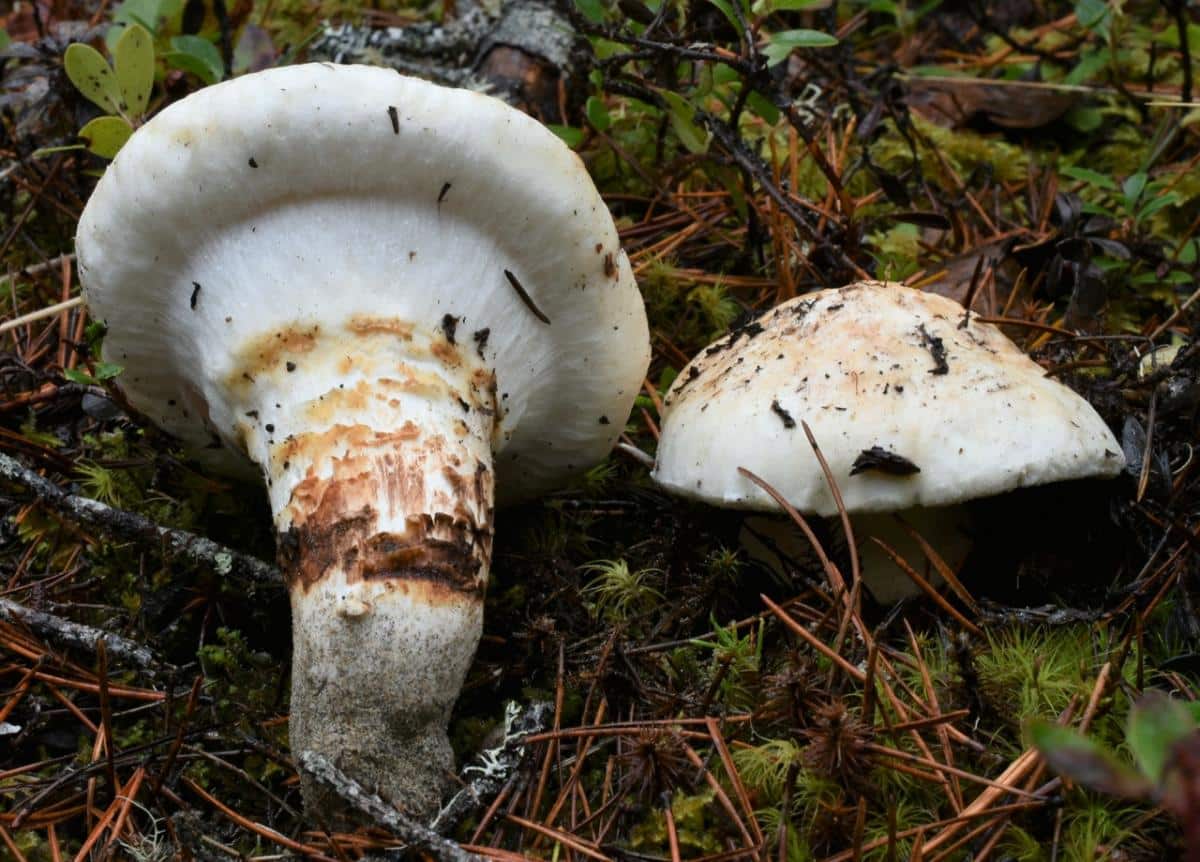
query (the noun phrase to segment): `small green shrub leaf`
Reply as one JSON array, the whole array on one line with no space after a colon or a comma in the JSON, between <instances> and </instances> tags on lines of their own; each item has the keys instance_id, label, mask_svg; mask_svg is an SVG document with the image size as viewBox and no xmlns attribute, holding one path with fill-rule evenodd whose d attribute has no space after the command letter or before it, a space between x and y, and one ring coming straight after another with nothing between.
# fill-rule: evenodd
<instances>
[{"instance_id":1,"label":"small green shrub leaf","mask_svg":"<svg viewBox=\"0 0 1200 862\"><path fill-rule=\"evenodd\" d=\"M597 131L604 132L611 126L611 117L604 102L596 96L588 97L585 107L585 112L589 122Z\"/></svg>"},{"instance_id":2,"label":"small green shrub leaf","mask_svg":"<svg viewBox=\"0 0 1200 862\"><path fill-rule=\"evenodd\" d=\"M728 0L707 0L710 4L718 9L724 16L736 33L742 33L744 29L743 21L749 16L744 12L741 21L735 12L732 3ZM741 4L742 0L733 0Z\"/></svg>"},{"instance_id":3,"label":"small green shrub leaf","mask_svg":"<svg viewBox=\"0 0 1200 862\"><path fill-rule=\"evenodd\" d=\"M1034 745L1054 771L1091 789L1125 798L1143 798L1151 792L1151 785L1144 777L1122 762L1098 743L1074 729L1043 720L1036 720L1030 724L1030 736Z\"/></svg>"},{"instance_id":4,"label":"small green shrub leaf","mask_svg":"<svg viewBox=\"0 0 1200 862\"><path fill-rule=\"evenodd\" d=\"M1118 191L1117 185L1112 178L1096 171L1078 166L1069 166L1061 169L1061 173L1066 176L1098 188L1114 192Z\"/></svg>"},{"instance_id":5,"label":"small green shrub leaf","mask_svg":"<svg viewBox=\"0 0 1200 862\"><path fill-rule=\"evenodd\" d=\"M154 82L155 68L153 38L148 30L138 23L128 27L119 39L114 50L115 74L125 103L132 116L139 116L146 111Z\"/></svg>"},{"instance_id":6,"label":"small green shrub leaf","mask_svg":"<svg viewBox=\"0 0 1200 862\"><path fill-rule=\"evenodd\" d=\"M87 142L87 150L103 158L112 159L132 134L132 127L124 118L111 116L97 117L85 125L78 134Z\"/></svg>"},{"instance_id":7,"label":"small green shrub leaf","mask_svg":"<svg viewBox=\"0 0 1200 862\"><path fill-rule=\"evenodd\" d=\"M752 8L755 15L763 15L783 11L804 11L828 8L831 4L831 0L756 0Z\"/></svg>"},{"instance_id":8,"label":"small green shrub leaf","mask_svg":"<svg viewBox=\"0 0 1200 862\"><path fill-rule=\"evenodd\" d=\"M94 375L97 380L103 381L113 379L120 375L124 370L123 366L114 363L96 362L94 365Z\"/></svg>"},{"instance_id":9,"label":"small green shrub leaf","mask_svg":"<svg viewBox=\"0 0 1200 862\"><path fill-rule=\"evenodd\" d=\"M663 90L662 95L668 106L670 123L680 141L686 149L693 153L704 153L708 147L708 135L696 125L695 116L696 110L694 106L678 93Z\"/></svg>"},{"instance_id":10,"label":"small green shrub leaf","mask_svg":"<svg viewBox=\"0 0 1200 862\"><path fill-rule=\"evenodd\" d=\"M109 114L119 114L124 108L120 85L113 71L103 56L91 46L81 43L72 43L66 50L64 57L64 65L68 77L81 94Z\"/></svg>"},{"instance_id":11,"label":"small green shrub leaf","mask_svg":"<svg viewBox=\"0 0 1200 862\"><path fill-rule=\"evenodd\" d=\"M837 38L821 31L806 29L795 29L776 33L771 36L768 43L763 50L763 55L767 58L768 66L774 66L785 61L795 48L817 48L830 47L838 44Z\"/></svg>"},{"instance_id":12,"label":"small green shrub leaf","mask_svg":"<svg viewBox=\"0 0 1200 862\"><path fill-rule=\"evenodd\" d=\"M1173 699L1164 693L1148 689L1130 709L1127 732L1127 742L1136 762L1144 774L1156 785L1161 782L1171 748L1177 742L1197 729L1197 724L1190 710L1181 701Z\"/></svg>"},{"instance_id":13,"label":"small green shrub leaf","mask_svg":"<svg viewBox=\"0 0 1200 862\"><path fill-rule=\"evenodd\" d=\"M211 85L221 80L224 75L224 65L219 52L215 45L207 40L197 36L186 35L173 37L170 42L172 50L166 56L167 61L175 67L194 74L207 84Z\"/></svg>"},{"instance_id":14,"label":"small green shrub leaf","mask_svg":"<svg viewBox=\"0 0 1200 862\"><path fill-rule=\"evenodd\" d=\"M63 374L64 378L71 382L83 385L95 385L98 381L85 371L77 369L64 369Z\"/></svg>"},{"instance_id":15,"label":"small green shrub leaf","mask_svg":"<svg viewBox=\"0 0 1200 862\"><path fill-rule=\"evenodd\" d=\"M578 148L584 139L584 134L581 129L567 125L555 124L549 124L548 128L572 149Z\"/></svg>"}]
</instances>

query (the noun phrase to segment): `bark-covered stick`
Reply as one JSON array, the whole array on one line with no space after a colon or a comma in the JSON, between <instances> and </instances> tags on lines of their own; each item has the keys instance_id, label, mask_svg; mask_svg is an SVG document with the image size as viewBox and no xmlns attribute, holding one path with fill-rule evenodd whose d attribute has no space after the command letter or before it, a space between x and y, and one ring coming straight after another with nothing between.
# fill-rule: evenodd
<instances>
[{"instance_id":1,"label":"bark-covered stick","mask_svg":"<svg viewBox=\"0 0 1200 862\"><path fill-rule=\"evenodd\" d=\"M482 858L465 850L454 842L439 835L430 828L400 813L374 794L370 793L354 780L343 773L322 756L312 751L304 751L299 754L298 761L301 768L321 783L333 790L351 806L368 817L375 823L387 829L411 847L425 852L443 862L483 862Z\"/></svg>"},{"instance_id":2,"label":"bark-covered stick","mask_svg":"<svg viewBox=\"0 0 1200 862\"><path fill-rule=\"evenodd\" d=\"M24 487L43 503L65 518L83 526L99 530L110 536L160 546L168 553L212 569L219 575L248 580L275 587L282 586L282 577L275 567L255 557L235 551L206 538L181 530L164 527L137 514L111 507L92 499L71 494L9 456L0 454L0 477Z\"/></svg>"},{"instance_id":3,"label":"bark-covered stick","mask_svg":"<svg viewBox=\"0 0 1200 862\"><path fill-rule=\"evenodd\" d=\"M0 598L0 617L11 622L24 624L39 633L69 646L94 651L98 640L103 640L109 654L114 658L134 664L143 669L170 669L169 665L161 660L148 648L129 639L86 625L78 623L47 613L31 609L7 599Z\"/></svg>"},{"instance_id":4,"label":"bark-covered stick","mask_svg":"<svg viewBox=\"0 0 1200 862\"><path fill-rule=\"evenodd\" d=\"M461 772L469 781L442 809L429 827L438 834L447 834L470 813L499 792L516 771L526 754L525 736L545 730L553 706L545 702L537 702L523 708L514 701L506 706L504 736L502 742L496 747L482 751L477 758L478 762L465 767Z\"/></svg>"}]
</instances>

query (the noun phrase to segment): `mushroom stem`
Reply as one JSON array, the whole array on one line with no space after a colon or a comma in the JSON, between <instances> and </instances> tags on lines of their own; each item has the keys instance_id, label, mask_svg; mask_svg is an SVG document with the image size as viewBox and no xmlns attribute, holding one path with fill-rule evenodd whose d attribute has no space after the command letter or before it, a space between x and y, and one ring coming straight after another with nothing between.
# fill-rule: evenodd
<instances>
[{"instance_id":1,"label":"mushroom stem","mask_svg":"<svg viewBox=\"0 0 1200 862\"><path fill-rule=\"evenodd\" d=\"M865 586L879 604L894 604L905 598L921 594L920 590L873 538L889 546L911 567L935 586L943 583L942 579L928 562L922 549L892 513L858 513L851 516L859 558L860 571ZM764 564L782 577L788 576L785 560L804 561L815 566L815 559L805 535L787 517L750 515L744 518L740 541L751 558ZM971 548L969 510L964 504L933 508L913 507L897 514L920 535L953 570L959 569ZM840 533L840 522L834 519L831 527L835 534Z\"/></svg>"},{"instance_id":2,"label":"mushroom stem","mask_svg":"<svg viewBox=\"0 0 1200 862\"><path fill-rule=\"evenodd\" d=\"M926 558L924 551L892 513L862 513L852 516L860 560L860 569L865 585L879 603L889 605L911 596L922 595L921 590L899 567L874 539L889 546L913 569L935 587L944 581ZM967 506L959 504L934 508L915 507L897 513L955 572L960 568L971 548L971 540L968 532L971 521Z\"/></svg>"},{"instance_id":3,"label":"mushroom stem","mask_svg":"<svg viewBox=\"0 0 1200 862\"><path fill-rule=\"evenodd\" d=\"M473 352L454 343L453 332L421 333L398 321L351 320L343 331L308 331L302 340L286 333L265 344L292 344L294 349L248 355L257 365L247 392L257 404L240 428L248 452L266 472L278 536L278 555L290 588L294 641L290 734L292 750L312 750L413 816L435 812L452 760L445 727L481 633L483 595L491 554L493 498L492 439L495 404L493 376ZM316 782L307 780L301 787L309 810L341 809Z\"/></svg>"}]
</instances>

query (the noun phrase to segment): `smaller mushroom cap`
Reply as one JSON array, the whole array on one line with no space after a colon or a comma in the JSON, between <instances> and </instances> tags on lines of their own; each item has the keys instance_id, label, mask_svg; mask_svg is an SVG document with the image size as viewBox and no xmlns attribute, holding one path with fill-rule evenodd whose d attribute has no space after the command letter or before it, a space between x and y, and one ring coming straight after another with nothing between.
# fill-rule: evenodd
<instances>
[{"instance_id":1,"label":"smaller mushroom cap","mask_svg":"<svg viewBox=\"0 0 1200 862\"><path fill-rule=\"evenodd\" d=\"M838 510L800 423L807 422L829 464L849 512L877 512L950 505L1019 488L1079 478L1117 475L1125 464L1120 448L1110 429L1083 398L1055 380L995 327L978 321L954 301L893 283L863 282L839 289L819 291L784 303L709 346L683 369L668 393L654 477L659 484L683 496L734 508L772 510L778 507L764 491L737 471L742 466L766 480L799 510L830 517Z\"/></svg>"}]
</instances>

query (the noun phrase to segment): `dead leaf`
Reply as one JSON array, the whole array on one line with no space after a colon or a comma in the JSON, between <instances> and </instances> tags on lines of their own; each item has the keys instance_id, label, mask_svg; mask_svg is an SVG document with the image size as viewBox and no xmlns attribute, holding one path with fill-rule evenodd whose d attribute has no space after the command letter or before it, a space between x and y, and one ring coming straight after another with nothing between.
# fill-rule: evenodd
<instances>
[{"instance_id":1,"label":"dead leaf","mask_svg":"<svg viewBox=\"0 0 1200 862\"><path fill-rule=\"evenodd\" d=\"M930 121L946 127L958 128L981 116L1004 128L1031 129L1047 125L1060 117L1077 103L1080 93L1066 91L1036 82L1008 81L991 81L967 78L920 77L906 79L907 102L911 108Z\"/></svg>"}]
</instances>

